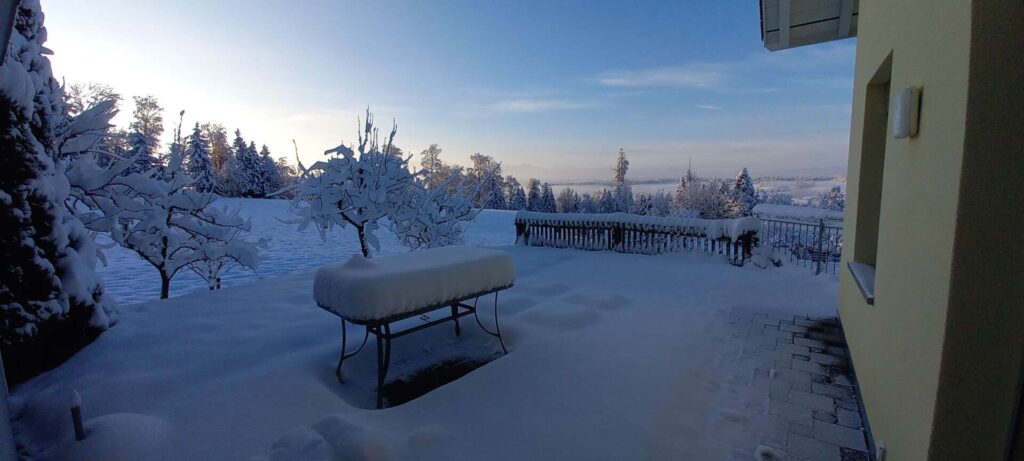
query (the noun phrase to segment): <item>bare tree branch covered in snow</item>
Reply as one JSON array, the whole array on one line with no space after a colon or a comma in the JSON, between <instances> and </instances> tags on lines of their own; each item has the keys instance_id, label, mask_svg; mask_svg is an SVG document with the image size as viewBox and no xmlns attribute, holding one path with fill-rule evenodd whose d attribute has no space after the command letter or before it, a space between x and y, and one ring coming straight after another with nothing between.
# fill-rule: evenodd
<instances>
[{"instance_id":1,"label":"bare tree branch covered in snow","mask_svg":"<svg viewBox=\"0 0 1024 461\"><path fill-rule=\"evenodd\" d=\"M298 184L293 187L295 194L292 210L298 217L299 231L314 223L322 236L335 226L356 228L363 257L371 257L371 249L380 250L379 241L375 233L379 228L381 219L388 218L391 229L403 244L414 249L447 245L462 242L461 222L471 220L478 211L473 208L472 198L479 193L479 183L467 186L454 174L440 184L428 189L422 172L411 173L408 166L409 160L394 153L393 144L397 129L395 124L382 145L368 108L365 120L360 122L361 129L355 149L342 144L324 153L330 157L307 168L299 162L300 176Z\"/></svg>"}]
</instances>

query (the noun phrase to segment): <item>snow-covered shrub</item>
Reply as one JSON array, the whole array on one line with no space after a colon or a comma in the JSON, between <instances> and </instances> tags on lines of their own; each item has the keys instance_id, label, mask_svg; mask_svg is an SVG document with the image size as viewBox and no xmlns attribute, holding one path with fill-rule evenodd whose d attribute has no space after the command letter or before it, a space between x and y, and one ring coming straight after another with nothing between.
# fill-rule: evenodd
<instances>
[{"instance_id":1,"label":"snow-covered shrub","mask_svg":"<svg viewBox=\"0 0 1024 461\"><path fill-rule=\"evenodd\" d=\"M378 251L380 246L375 232L380 228L380 221L385 218L391 220L392 228L402 243L413 248L447 245L461 241L459 222L470 220L476 215L472 210L472 198L479 194L479 183L469 187L456 182L459 175L452 174L446 182L427 189L419 178L408 169L408 159L391 154L397 126L393 127L384 144L380 143L378 130L374 127L372 114L368 110L355 149L343 144L324 153L330 157L307 168L299 162L300 176L298 184L291 189L296 194L291 205L301 231L314 223L322 236L334 227L355 227L363 256L371 257L371 247Z\"/></svg>"},{"instance_id":2,"label":"snow-covered shrub","mask_svg":"<svg viewBox=\"0 0 1024 461\"><path fill-rule=\"evenodd\" d=\"M89 162L78 162L69 174L75 186L80 203L91 211L82 214L91 230L107 233L120 245L137 253L158 271L161 282L161 298L168 298L171 280L182 269L191 268L215 285L221 268L229 261L254 270L259 264L258 250L262 243L245 240L241 235L250 229L250 222L241 218L237 212L213 207L218 195L208 192L200 192L193 187L193 181L182 169L182 157L173 154L162 176L155 177L143 174L123 172L135 161L131 158L117 161L107 170Z\"/></svg>"},{"instance_id":3,"label":"snow-covered shrub","mask_svg":"<svg viewBox=\"0 0 1024 461\"><path fill-rule=\"evenodd\" d=\"M22 0L16 9L14 27L4 64L0 68L0 113L4 127L0 133L0 250L0 342L8 379L18 381L57 365L113 323L114 303L105 296L102 283L95 271L96 251L92 237L69 204L70 188L65 171L67 162L88 153L100 138L93 130L98 126L105 130L112 115L112 103L84 112L74 119L67 116L63 90L53 77L44 43L47 36L38 0Z\"/></svg>"}]
</instances>

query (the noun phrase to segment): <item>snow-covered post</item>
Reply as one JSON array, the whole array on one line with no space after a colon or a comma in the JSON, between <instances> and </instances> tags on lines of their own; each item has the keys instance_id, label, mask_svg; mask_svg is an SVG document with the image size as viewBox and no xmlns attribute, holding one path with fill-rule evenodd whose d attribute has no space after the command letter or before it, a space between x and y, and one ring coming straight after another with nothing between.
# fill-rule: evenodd
<instances>
[{"instance_id":1,"label":"snow-covered post","mask_svg":"<svg viewBox=\"0 0 1024 461\"><path fill-rule=\"evenodd\" d=\"M76 441L81 441L85 439L86 435L82 418L82 402L81 397L77 390L71 390L71 415L74 428Z\"/></svg>"}]
</instances>

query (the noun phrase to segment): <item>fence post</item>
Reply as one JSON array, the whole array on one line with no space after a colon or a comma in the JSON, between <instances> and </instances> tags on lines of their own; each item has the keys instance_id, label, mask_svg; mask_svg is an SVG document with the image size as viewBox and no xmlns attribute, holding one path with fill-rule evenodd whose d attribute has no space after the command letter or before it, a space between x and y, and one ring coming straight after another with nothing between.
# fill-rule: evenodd
<instances>
[{"instance_id":1,"label":"fence post","mask_svg":"<svg viewBox=\"0 0 1024 461\"><path fill-rule=\"evenodd\" d=\"M816 241L816 248L815 255L816 265L815 274L819 275L821 271L822 255L823 245L824 223L824 219L819 219L819 223Z\"/></svg>"}]
</instances>

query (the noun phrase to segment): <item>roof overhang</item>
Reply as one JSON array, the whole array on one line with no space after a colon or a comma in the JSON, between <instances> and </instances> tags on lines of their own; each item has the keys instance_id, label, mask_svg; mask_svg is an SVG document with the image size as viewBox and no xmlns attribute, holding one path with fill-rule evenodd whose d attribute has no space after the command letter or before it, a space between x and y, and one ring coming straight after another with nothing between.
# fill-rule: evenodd
<instances>
[{"instance_id":1,"label":"roof overhang","mask_svg":"<svg viewBox=\"0 0 1024 461\"><path fill-rule=\"evenodd\" d=\"M760 0L761 16L761 35L764 46L770 51L774 51L847 38L856 36L859 0Z\"/></svg>"}]
</instances>

